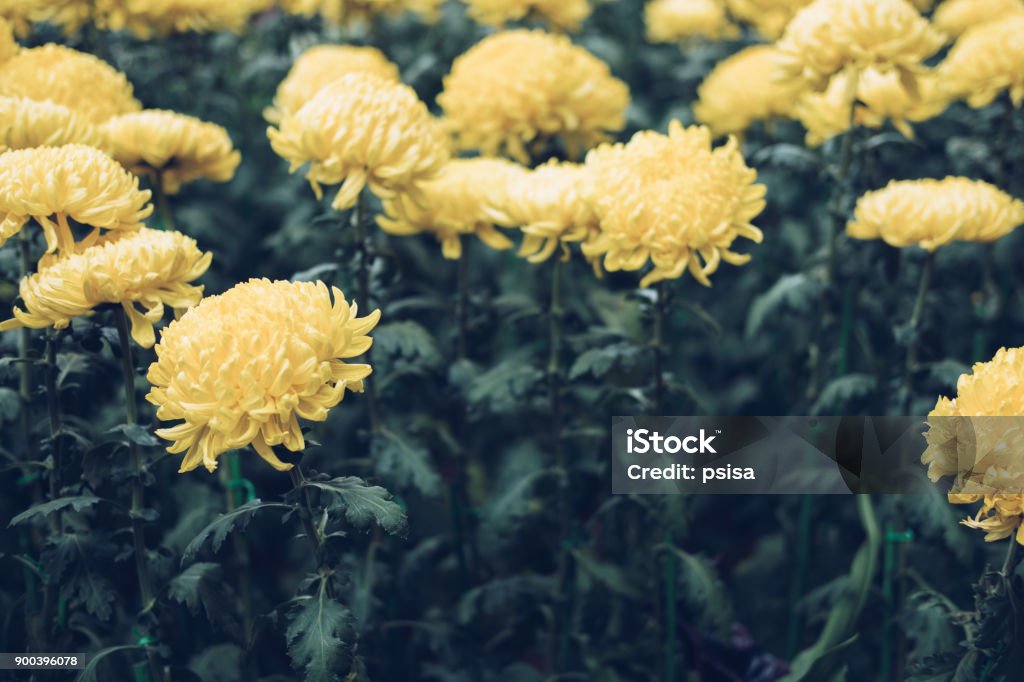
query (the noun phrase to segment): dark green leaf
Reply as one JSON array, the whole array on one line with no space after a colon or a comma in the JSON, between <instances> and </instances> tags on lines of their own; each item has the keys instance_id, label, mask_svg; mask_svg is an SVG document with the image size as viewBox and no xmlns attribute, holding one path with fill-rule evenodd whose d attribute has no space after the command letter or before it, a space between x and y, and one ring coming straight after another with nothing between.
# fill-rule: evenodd
<instances>
[{"instance_id":1,"label":"dark green leaf","mask_svg":"<svg viewBox=\"0 0 1024 682\"><path fill-rule=\"evenodd\" d=\"M60 498L36 505L17 515L8 523L9 527L33 520L43 519L53 513L69 509L75 512L79 512L103 501L100 497L88 495L80 495Z\"/></svg>"},{"instance_id":2,"label":"dark green leaf","mask_svg":"<svg viewBox=\"0 0 1024 682\"><path fill-rule=\"evenodd\" d=\"M820 298L822 287L821 282L810 277L804 273L796 273L782 277L764 293L757 297L750 306L745 332L747 337L751 338L759 334L766 321L775 317L784 310L806 313L814 308Z\"/></svg>"},{"instance_id":3,"label":"dark green leaf","mask_svg":"<svg viewBox=\"0 0 1024 682\"><path fill-rule=\"evenodd\" d=\"M430 453L425 447L402 431L394 428L381 430L372 443L373 461L379 474L401 488L414 488L424 495L437 496L441 491L441 481L430 460Z\"/></svg>"},{"instance_id":4,"label":"dark green leaf","mask_svg":"<svg viewBox=\"0 0 1024 682\"><path fill-rule=\"evenodd\" d=\"M230 512L221 515L199 532L184 550L182 560L183 564L191 561L195 558L205 545L209 544L211 551L217 552L223 544L229 534L235 529L244 529L258 510L269 508L291 508L287 505L279 503L267 503L257 498L245 504Z\"/></svg>"},{"instance_id":5,"label":"dark green leaf","mask_svg":"<svg viewBox=\"0 0 1024 682\"><path fill-rule=\"evenodd\" d=\"M98 675L98 671L102 662L112 654L119 652L141 649L141 647L134 645L121 645L106 648L90 655L85 666L76 678L76 682L100 682ZM109 677L103 677L104 681L110 679Z\"/></svg>"},{"instance_id":6,"label":"dark green leaf","mask_svg":"<svg viewBox=\"0 0 1024 682\"><path fill-rule=\"evenodd\" d=\"M303 670L305 682L340 682L342 674L349 669L351 657L351 644L355 636L350 612L340 604L327 595L326 583L321 582L317 594L311 597L301 597L291 615L291 621L286 633L289 654L295 668Z\"/></svg>"},{"instance_id":7,"label":"dark green leaf","mask_svg":"<svg viewBox=\"0 0 1024 682\"><path fill-rule=\"evenodd\" d=\"M333 497L334 501L330 508L344 511L346 519L355 526L364 529L375 523L379 524L385 531L391 534L403 532L406 527L406 516L404 511L392 498L391 494L385 489L379 486L371 486L359 477L339 477L326 481L308 481L304 484L314 487L327 493Z\"/></svg>"}]
</instances>

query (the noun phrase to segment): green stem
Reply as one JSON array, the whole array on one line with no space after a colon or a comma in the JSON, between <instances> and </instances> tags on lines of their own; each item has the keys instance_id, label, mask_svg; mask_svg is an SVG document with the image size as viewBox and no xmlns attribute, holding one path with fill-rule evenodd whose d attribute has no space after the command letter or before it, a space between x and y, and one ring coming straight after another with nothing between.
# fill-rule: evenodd
<instances>
[{"instance_id":1,"label":"green stem","mask_svg":"<svg viewBox=\"0 0 1024 682\"><path fill-rule=\"evenodd\" d=\"M19 394L21 402L20 421L27 460L35 460L35 443L32 436L31 413L32 389L32 367L30 361L31 332L29 328L23 326L19 331L18 341L19 375ZM23 230L19 235L20 272L22 280L30 274L30 244L27 231Z\"/></svg>"},{"instance_id":2,"label":"green stem","mask_svg":"<svg viewBox=\"0 0 1024 682\"><path fill-rule=\"evenodd\" d=\"M655 303L651 346L653 358L653 404L655 413L660 416L664 416L666 392L666 385L664 369L665 353L665 346L664 333L670 307L670 301L671 291L666 280L658 283L656 287L657 299Z\"/></svg>"},{"instance_id":3,"label":"green stem","mask_svg":"<svg viewBox=\"0 0 1024 682\"><path fill-rule=\"evenodd\" d=\"M665 682L675 682L677 666L676 661L676 651L678 635L676 599L676 588L678 580L678 560L674 550L671 532L666 529L665 538L668 548L664 560L664 601L665 623L664 631L665 641L665 665L664 678Z\"/></svg>"},{"instance_id":4,"label":"green stem","mask_svg":"<svg viewBox=\"0 0 1024 682\"><path fill-rule=\"evenodd\" d=\"M164 187L163 174L159 171L154 171L154 180L152 184L154 197L161 220L163 230L174 230L175 226L168 196Z\"/></svg>"},{"instance_id":5,"label":"green stem","mask_svg":"<svg viewBox=\"0 0 1024 682\"><path fill-rule=\"evenodd\" d=\"M457 278L458 294L456 308L456 314L458 327L457 350L459 360L466 359L468 352L468 321L470 284L469 279L469 252L471 241L460 235L461 245L461 254L457 264Z\"/></svg>"},{"instance_id":6,"label":"green stem","mask_svg":"<svg viewBox=\"0 0 1024 682\"><path fill-rule=\"evenodd\" d=\"M250 565L250 556L247 543L241 533L232 533L233 548L238 574L240 601L240 613L243 627L244 641L248 645L251 641L254 630L254 622L252 604L252 583L249 569ZM225 466L220 469L221 481L225 491L226 510L230 512L236 509L239 504L236 493L242 480L240 459L236 450L225 454ZM250 676L255 677L255 670L249 670Z\"/></svg>"},{"instance_id":7,"label":"green stem","mask_svg":"<svg viewBox=\"0 0 1024 682\"><path fill-rule=\"evenodd\" d=\"M843 206L846 198L848 181L853 159L854 136L853 111L856 107L851 107L851 121L849 127L842 137L837 172L835 177L836 182L829 209L831 221L831 231L829 237L827 257L827 283L830 287L836 282L838 265L838 242L842 233L846 216L843 210Z\"/></svg>"},{"instance_id":8,"label":"green stem","mask_svg":"<svg viewBox=\"0 0 1024 682\"><path fill-rule=\"evenodd\" d=\"M48 417L51 437L52 461L52 468L49 480L49 492L51 501L60 497L61 481L62 455L63 445L61 435L62 424L59 389L57 385L57 377L58 373L56 356L57 332L53 330L47 334L46 343L46 370L45 375ZM58 535L63 532L62 516L58 510L50 516L51 522L51 530Z\"/></svg>"},{"instance_id":9,"label":"green stem","mask_svg":"<svg viewBox=\"0 0 1024 682\"><path fill-rule=\"evenodd\" d=\"M314 513L314 508L311 495L304 475L298 462L289 471L289 475L295 490L299 493L303 503L305 513L298 514L302 521L305 533L312 547L317 564L317 569L325 586L327 594L333 599L335 595L328 571L321 563L321 549L324 539L320 529L313 523Z\"/></svg>"},{"instance_id":10,"label":"green stem","mask_svg":"<svg viewBox=\"0 0 1024 682\"><path fill-rule=\"evenodd\" d=\"M365 198L368 191L364 189L359 195L351 217L351 223L356 232L358 255L358 303L361 308L367 311L372 310L371 300L370 273L372 255L369 235L366 228L366 215ZM378 412L375 377L372 373L364 381L368 418L370 425L370 444L380 428ZM372 365L372 348L366 352L366 363Z\"/></svg>"},{"instance_id":11,"label":"green stem","mask_svg":"<svg viewBox=\"0 0 1024 682\"><path fill-rule=\"evenodd\" d=\"M807 571L812 541L813 495L806 494L801 496L801 502L799 516L796 563L790 594L789 607L787 646L787 657L791 659L796 653L799 647L802 627L802 621L796 604L804 595Z\"/></svg>"},{"instance_id":12,"label":"green stem","mask_svg":"<svg viewBox=\"0 0 1024 682\"><path fill-rule=\"evenodd\" d=\"M909 324L909 335L904 377L904 389L905 393L904 406L904 412L910 410L913 392L913 375L917 368L918 362L918 351L920 336L920 328L924 313L925 303L933 275L935 259L935 252L929 250L922 271L916 298Z\"/></svg>"}]
</instances>

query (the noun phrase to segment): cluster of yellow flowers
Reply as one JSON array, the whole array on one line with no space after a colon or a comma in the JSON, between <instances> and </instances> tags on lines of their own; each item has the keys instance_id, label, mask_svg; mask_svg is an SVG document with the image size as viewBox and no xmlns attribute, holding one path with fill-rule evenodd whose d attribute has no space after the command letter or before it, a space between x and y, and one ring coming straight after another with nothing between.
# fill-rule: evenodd
<instances>
[{"instance_id":1,"label":"cluster of yellow flowers","mask_svg":"<svg viewBox=\"0 0 1024 682\"><path fill-rule=\"evenodd\" d=\"M657 43L675 43L698 37L712 39L735 38L740 34L739 27L731 21L724 2L720 0L651 0L645 7L645 22L648 40Z\"/></svg>"},{"instance_id":2,"label":"cluster of yellow flowers","mask_svg":"<svg viewBox=\"0 0 1024 682\"><path fill-rule=\"evenodd\" d=\"M468 7L470 16L482 24L497 26L502 26L511 22L527 20L540 20L554 28L569 31L578 31L583 21L591 14L592 9L590 0L463 0Z\"/></svg>"},{"instance_id":3,"label":"cluster of yellow flowers","mask_svg":"<svg viewBox=\"0 0 1024 682\"><path fill-rule=\"evenodd\" d=\"M937 30L950 38L956 38L973 26L1005 18L1013 14L1018 14L1024 12L1024 1L1020 0L945 0L936 10L932 18L933 24Z\"/></svg>"},{"instance_id":4,"label":"cluster of yellow flowers","mask_svg":"<svg viewBox=\"0 0 1024 682\"><path fill-rule=\"evenodd\" d=\"M928 446L922 458L933 481L950 476L954 477L953 491L949 496L950 502L957 504L983 503L977 513L963 522L967 526L986 531L985 541L994 541L1014 535L1018 543L1024 544L1024 531L1021 524L1024 517L1024 472L1019 454L1022 440L1018 425L1024 409L1024 348L1004 349L999 350L991 361L974 365L972 374L961 375L957 385L957 395L953 400L941 396L928 418L929 429L926 434Z\"/></svg>"},{"instance_id":5,"label":"cluster of yellow flowers","mask_svg":"<svg viewBox=\"0 0 1024 682\"><path fill-rule=\"evenodd\" d=\"M444 112L444 122L460 149L477 151L488 156L506 154L525 164L532 154L540 153L552 139L560 139L570 157L574 157L625 126L625 113L630 101L628 86L612 76L606 64L585 50L572 44L568 37L549 34L539 30L511 30L487 37L455 60L437 101Z\"/></svg>"},{"instance_id":6,"label":"cluster of yellow flowers","mask_svg":"<svg viewBox=\"0 0 1024 682\"><path fill-rule=\"evenodd\" d=\"M407 12L412 12L429 21L436 20L440 7L445 0L280 0L280 6L284 11L305 16L321 15L329 24L348 25L368 21L377 16L395 16Z\"/></svg>"},{"instance_id":7,"label":"cluster of yellow flowers","mask_svg":"<svg viewBox=\"0 0 1024 682\"><path fill-rule=\"evenodd\" d=\"M1019 106L1024 99L1024 48L1019 37L1024 29L1024 11L1018 11L967 28L958 39L943 62L938 68L939 77L948 96L959 99L964 98L973 107L983 107L989 105L1002 91L1008 91L1014 105Z\"/></svg>"},{"instance_id":8,"label":"cluster of yellow flowers","mask_svg":"<svg viewBox=\"0 0 1024 682\"><path fill-rule=\"evenodd\" d=\"M986 182L957 177L948 177L942 180L892 181L884 188L864 195L857 203L854 220L847 225L847 235L857 239L881 239L892 246L901 247L916 244L927 250L932 251L953 241L992 242L1008 234L1024 222L1024 203Z\"/></svg>"}]
</instances>

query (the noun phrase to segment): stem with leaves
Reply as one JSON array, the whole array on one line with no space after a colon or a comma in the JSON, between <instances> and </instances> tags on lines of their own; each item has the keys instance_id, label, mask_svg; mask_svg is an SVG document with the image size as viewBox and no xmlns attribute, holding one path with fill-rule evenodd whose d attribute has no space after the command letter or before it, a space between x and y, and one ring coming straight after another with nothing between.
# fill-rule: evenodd
<instances>
[{"instance_id":1,"label":"stem with leaves","mask_svg":"<svg viewBox=\"0 0 1024 682\"><path fill-rule=\"evenodd\" d=\"M928 251L922 271L917 294L909 323L909 334L905 365L904 382L904 390L905 394L903 407L905 412L910 409L913 395L913 377L918 365L918 351L920 336L920 329L924 313L925 303L933 275L936 251Z\"/></svg>"},{"instance_id":2,"label":"stem with leaves","mask_svg":"<svg viewBox=\"0 0 1024 682\"><path fill-rule=\"evenodd\" d=\"M306 479L299 464L297 463L289 471L289 475L296 493L302 501L303 508L299 513L305 533L313 549L317 564L317 569L328 596L333 599L335 598L334 590L330 578L330 571L321 564L321 549L324 539L322 531L314 522L314 508L310 491L306 483Z\"/></svg>"},{"instance_id":3,"label":"stem with leaves","mask_svg":"<svg viewBox=\"0 0 1024 682\"><path fill-rule=\"evenodd\" d=\"M51 470L49 480L49 493L51 501L60 497L63 442L61 437L62 423L59 388L57 381L58 372L56 347L59 339L57 331L52 330L47 333L45 355L45 380L47 400L47 408L51 439L50 443L52 454ZM63 532L62 516L59 510L50 515L52 532L57 536Z\"/></svg>"},{"instance_id":4,"label":"stem with leaves","mask_svg":"<svg viewBox=\"0 0 1024 682\"><path fill-rule=\"evenodd\" d=\"M366 198L367 190L364 189L359 195L355 206L351 214L351 223L356 233L358 260L358 276L357 285L359 306L367 311L372 310L370 281L372 250L371 237L366 228ZM364 380L368 417L370 424L370 446L380 427L376 390L376 382L372 374ZM366 352L366 363L372 365L372 349Z\"/></svg>"}]
</instances>

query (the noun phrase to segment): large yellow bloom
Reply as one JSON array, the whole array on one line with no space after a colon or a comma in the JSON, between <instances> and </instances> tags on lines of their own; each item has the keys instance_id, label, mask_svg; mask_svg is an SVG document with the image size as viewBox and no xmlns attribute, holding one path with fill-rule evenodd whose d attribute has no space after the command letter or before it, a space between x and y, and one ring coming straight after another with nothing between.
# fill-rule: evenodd
<instances>
[{"instance_id":1,"label":"large yellow bloom","mask_svg":"<svg viewBox=\"0 0 1024 682\"><path fill-rule=\"evenodd\" d=\"M647 40L657 43L674 43L697 37L713 39L736 38L740 33L739 28L729 20L723 0L649 0L644 9Z\"/></svg>"},{"instance_id":2,"label":"large yellow bloom","mask_svg":"<svg viewBox=\"0 0 1024 682\"><path fill-rule=\"evenodd\" d=\"M708 125L716 136L743 132L755 122L768 120L778 117L787 117L792 113L794 100L799 88L789 84L779 82L775 78L779 65L779 53L773 46L758 45L746 48L718 63L698 89L698 100L693 107L695 118L701 123Z\"/></svg>"},{"instance_id":3,"label":"large yellow bloom","mask_svg":"<svg viewBox=\"0 0 1024 682\"><path fill-rule=\"evenodd\" d=\"M329 23L343 25L368 22L377 16L395 16L407 12L412 12L429 21L436 19L440 7L444 0L279 0L282 7L286 12L308 16L319 14Z\"/></svg>"},{"instance_id":4,"label":"large yellow bloom","mask_svg":"<svg viewBox=\"0 0 1024 682\"><path fill-rule=\"evenodd\" d=\"M51 102L18 98L0 97L0 152L16 149L24 149L45 146L60 146L68 144L82 144L99 148L104 147L103 139L96 127L65 106Z\"/></svg>"},{"instance_id":5,"label":"large yellow bloom","mask_svg":"<svg viewBox=\"0 0 1024 682\"><path fill-rule=\"evenodd\" d=\"M947 476L955 477L949 501L958 505L983 501L983 505L975 515L964 520L963 524L986 532L985 540L991 542L1015 534L1017 542L1024 544L1024 530L1020 527L1024 510L1024 463L1020 456L1024 441L1018 422L1024 413L1024 348L1009 349L1001 348L990 362L975 363L971 374L962 374L957 383L957 395L953 400L941 396L928 418L929 429L926 435L928 446L921 461L928 465L928 476L934 481Z\"/></svg>"},{"instance_id":6,"label":"large yellow bloom","mask_svg":"<svg viewBox=\"0 0 1024 682\"><path fill-rule=\"evenodd\" d=\"M16 55L0 65L0 95L50 101L66 106L93 123L100 123L117 114L140 110L140 103L133 98L132 87L125 76L94 56L55 44L48 44L40 47L22 50Z\"/></svg>"},{"instance_id":7,"label":"large yellow bloom","mask_svg":"<svg viewBox=\"0 0 1024 682\"><path fill-rule=\"evenodd\" d=\"M330 290L321 282L293 282L252 279L220 295L209 297L165 329L156 348L158 360L149 367L148 378L153 387L146 398L156 406L159 420L183 422L156 432L159 436L173 442L168 451L174 453L186 452L179 471L190 471L201 465L215 471L220 453L250 445L276 469L283 471L292 467L276 457L272 446L281 445L294 452L306 447L298 418L322 422L347 391L363 391L363 380L371 373L371 366L344 362L369 350L373 340L367 335L379 321L379 310L360 318L356 304L349 304L337 287Z\"/></svg>"},{"instance_id":8,"label":"large yellow bloom","mask_svg":"<svg viewBox=\"0 0 1024 682\"><path fill-rule=\"evenodd\" d=\"M649 259L654 268L641 280L641 286L681 276L687 268L701 284L710 285L709 276L716 271L721 261L736 265L746 264L751 257L731 251L734 241L741 236L759 243L764 236L751 222L765 207L765 186L755 184L756 172L747 167L734 139L712 150L710 130L701 126L685 128L677 121L670 122L668 136L648 131L637 133L628 144L604 145L590 152L585 163L590 176L587 188L601 227L600 235L582 246L586 256L604 255L603 266L610 271L643 269Z\"/></svg>"},{"instance_id":9,"label":"large yellow bloom","mask_svg":"<svg viewBox=\"0 0 1024 682\"><path fill-rule=\"evenodd\" d=\"M811 0L726 0L726 4L731 15L741 22L751 24L762 36L773 40L779 37L788 23L797 12L811 2Z\"/></svg>"},{"instance_id":10,"label":"large yellow bloom","mask_svg":"<svg viewBox=\"0 0 1024 682\"><path fill-rule=\"evenodd\" d=\"M303 52L296 60L286 76L278 86L273 105L263 113L271 123L279 123L283 118L295 113L323 87L347 74L361 72L371 73L390 81L399 82L399 69L378 49L371 47L343 45L317 45Z\"/></svg>"},{"instance_id":11,"label":"large yellow bloom","mask_svg":"<svg viewBox=\"0 0 1024 682\"><path fill-rule=\"evenodd\" d=\"M67 328L72 318L89 315L96 306L106 303L121 305L131 321L132 338L143 347L151 347L155 341L153 325L163 318L165 304L179 313L196 305L202 297L203 287L190 285L208 269L213 254L201 252L192 238L177 232L144 229L131 233L113 233L92 246L62 258L47 258L42 261L38 272L22 280L19 290L26 310L14 309L14 318L0 324L0 331L21 327L40 328L52 326L57 329Z\"/></svg>"},{"instance_id":12,"label":"large yellow bloom","mask_svg":"<svg viewBox=\"0 0 1024 682\"><path fill-rule=\"evenodd\" d=\"M582 151L607 138L607 132L620 130L625 124L625 113L629 103L629 91L625 84L612 76L607 65L582 48L573 45L567 37L536 30L514 30L497 33L486 38L456 59L437 100L445 112L446 122L460 148L479 150L488 157L504 153L525 164L529 159L528 148L544 144L553 138L561 137L570 156L575 157Z\"/></svg>"},{"instance_id":13,"label":"large yellow bloom","mask_svg":"<svg viewBox=\"0 0 1024 682\"><path fill-rule=\"evenodd\" d=\"M29 219L34 219L43 229L49 252L59 249L66 253L76 250L68 219L93 228L89 239L94 239L100 229L136 231L153 209L149 201L151 192L139 190L139 180L98 149L76 144L59 147L44 147L6 152L0 156L0 243L19 232Z\"/></svg>"},{"instance_id":14,"label":"large yellow bloom","mask_svg":"<svg viewBox=\"0 0 1024 682\"><path fill-rule=\"evenodd\" d=\"M475 235L493 249L506 249L513 245L511 241L494 226L511 227L513 223L508 213L508 206L517 199L510 192L515 180L528 173L525 169L511 162L498 159L476 158L450 160L436 178L422 184L420 196L413 197L403 194L384 201L384 215L377 217L378 225L388 233L405 236L427 232L433 234L441 244L444 258L457 259L462 255L461 239L463 235Z\"/></svg>"},{"instance_id":15,"label":"large yellow bloom","mask_svg":"<svg viewBox=\"0 0 1024 682\"><path fill-rule=\"evenodd\" d=\"M941 94L937 79L932 72L919 78L916 95L907 91L894 71L883 72L870 67L857 77L856 100L851 102L849 97L851 73L842 73L835 77L823 93L809 92L802 94L796 102L795 114L807 129L807 145L815 146L850 129L850 125L880 128L888 121L907 138L913 139L914 133L910 123L924 121L940 115L948 106L948 100Z\"/></svg>"},{"instance_id":16,"label":"large yellow bloom","mask_svg":"<svg viewBox=\"0 0 1024 682\"><path fill-rule=\"evenodd\" d=\"M591 14L592 8L589 0L463 0L468 6L470 16L480 23L495 26L503 26L508 23L523 20L540 20L555 28L570 31L578 31L583 21Z\"/></svg>"},{"instance_id":17,"label":"large yellow bloom","mask_svg":"<svg viewBox=\"0 0 1024 682\"><path fill-rule=\"evenodd\" d=\"M102 28L113 31L128 30L138 37L148 39L155 35L164 36L174 33L191 32L203 33L221 31L241 32L252 15L269 7L272 0L232 0L228 3L208 0L105 0L101 5L95 21Z\"/></svg>"},{"instance_id":18,"label":"large yellow bloom","mask_svg":"<svg viewBox=\"0 0 1024 682\"><path fill-rule=\"evenodd\" d=\"M937 9L932 20L935 28L950 38L956 38L973 26L978 25L1024 12L1024 1L1020 0L946 0Z\"/></svg>"},{"instance_id":19,"label":"large yellow bloom","mask_svg":"<svg viewBox=\"0 0 1024 682\"><path fill-rule=\"evenodd\" d=\"M354 205L365 185L383 199L393 198L399 192L416 194L418 184L436 175L449 156L449 142L441 129L411 88L368 73L354 73L342 77L321 90L295 114L284 119L279 129L269 128L268 133L274 152L290 162L291 172L308 163L307 177L317 196L321 196L321 184L342 184L333 202L335 209L342 210Z\"/></svg>"},{"instance_id":20,"label":"large yellow bloom","mask_svg":"<svg viewBox=\"0 0 1024 682\"><path fill-rule=\"evenodd\" d=\"M513 224L520 227L525 236L518 253L532 263L547 261L561 246L564 256L568 256L567 244L583 242L596 236L599 226L597 215L586 197L587 174L583 166L572 163L551 161L515 180L509 188L510 201L507 209Z\"/></svg>"},{"instance_id":21,"label":"large yellow bloom","mask_svg":"<svg viewBox=\"0 0 1024 682\"><path fill-rule=\"evenodd\" d=\"M955 98L965 98L970 106L977 108L988 106L1003 90L1007 90L1014 105L1019 106L1024 99L1024 43L1020 40L1024 27L1024 13L1017 13L969 28L962 34L938 69L940 81L949 96Z\"/></svg>"},{"instance_id":22,"label":"large yellow bloom","mask_svg":"<svg viewBox=\"0 0 1024 682\"><path fill-rule=\"evenodd\" d=\"M856 86L856 75L872 67L881 72L896 71L907 90L914 91L917 77L926 70L922 63L942 46L943 39L907 0L817 0L799 11L786 28L777 45L783 56L783 75L822 90L832 77L844 71L851 75L850 86Z\"/></svg>"},{"instance_id":23,"label":"large yellow bloom","mask_svg":"<svg viewBox=\"0 0 1024 682\"><path fill-rule=\"evenodd\" d=\"M881 239L894 247L904 247L915 243L927 250L932 251L952 241L991 242L1003 237L1024 222L1024 204L986 182L957 177L948 177L942 180L931 179L890 182L885 188L865 194L857 202L854 220L847 225L847 235L857 239Z\"/></svg>"},{"instance_id":24,"label":"large yellow bloom","mask_svg":"<svg viewBox=\"0 0 1024 682\"><path fill-rule=\"evenodd\" d=\"M171 111L148 110L140 112L123 114L110 119L101 126L112 156L126 168L137 175L145 175L158 178L167 194L177 193L183 184L202 178L217 182L227 182L232 178L241 158L240 153L233 148L229 135L223 127Z\"/></svg>"}]
</instances>

